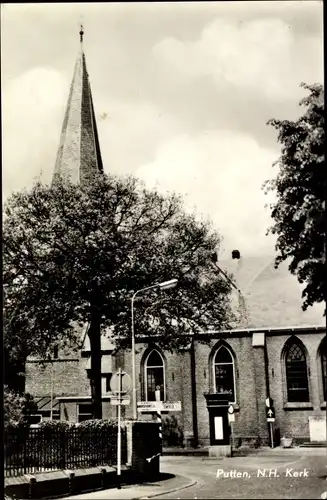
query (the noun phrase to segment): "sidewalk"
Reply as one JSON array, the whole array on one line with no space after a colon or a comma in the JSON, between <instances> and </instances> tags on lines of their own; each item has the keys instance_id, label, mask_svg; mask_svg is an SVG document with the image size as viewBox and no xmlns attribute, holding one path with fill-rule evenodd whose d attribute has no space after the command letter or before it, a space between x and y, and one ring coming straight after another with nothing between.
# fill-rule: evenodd
<instances>
[{"instance_id":1,"label":"sidewalk","mask_svg":"<svg viewBox=\"0 0 327 500\"><path fill-rule=\"evenodd\" d=\"M113 488L86 493L65 497L65 500L88 500L86 499L95 500L105 500L109 499L122 500L134 500L144 498L152 498L164 494L172 493L192 486L197 482L189 478L179 475L166 474L162 473L163 479L153 482L149 482L141 484L131 485L123 485L121 489Z\"/></svg>"},{"instance_id":2,"label":"sidewalk","mask_svg":"<svg viewBox=\"0 0 327 500\"><path fill-rule=\"evenodd\" d=\"M323 455L327 453L327 447L308 446L293 446L289 448L285 448L278 446L273 448L267 447L252 448L245 446L238 448L233 448L233 457L254 455L279 454L284 454L286 455L296 453L306 455L308 454ZM165 458L175 456L196 456L209 458L209 447L189 448L164 448L162 454Z\"/></svg>"}]
</instances>

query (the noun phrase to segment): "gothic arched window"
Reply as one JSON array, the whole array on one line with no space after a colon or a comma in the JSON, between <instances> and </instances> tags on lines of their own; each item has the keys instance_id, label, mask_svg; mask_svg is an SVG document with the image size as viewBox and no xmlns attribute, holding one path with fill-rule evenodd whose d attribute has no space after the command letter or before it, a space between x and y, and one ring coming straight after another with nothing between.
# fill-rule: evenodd
<instances>
[{"instance_id":1,"label":"gothic arched window","mask_svg":"<svg viewBox=\"0 0 327 500\"><path fill-rule=\"evenodd\" d=\"M309 394L308 379L306 358L304 349L298 341L294 340L288 347L285 358L286 370L287 394L288 402L309 402Z\"/></svg>"},{"instance_id":2,"label":"gothic arched window","mask_svg":"<svg viewBox=\"0 0 327 500\"><path fill-rule=\"evenodd\" d=\"M213 359L214 379L214 388L216 393L220 394L222 399L225 399L232 403L236 403L235 380L235 374L234 359L230 351L226 346L222 345L218 349Z\"/></svg>"},{"instance_id":3,"label":"gothic arched window","mask_svg":"<svg viewBox=\"0 0 327 500\"><path fill-rule=\"evenodd\" d=\"M147 357L144 365L145 373L145 395L147 401L156 401L156 391L160 391L160 400L163 401L165 400L165 375L164 362L162 357L157 350L152 350Z\"/></svg>"}]
</instances>

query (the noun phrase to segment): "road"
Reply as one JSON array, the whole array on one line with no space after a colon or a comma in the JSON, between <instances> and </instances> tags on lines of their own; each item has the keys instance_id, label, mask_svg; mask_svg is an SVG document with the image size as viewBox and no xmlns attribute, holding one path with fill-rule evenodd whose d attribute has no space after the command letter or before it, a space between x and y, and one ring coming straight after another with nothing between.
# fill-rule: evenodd
<instances>
[{"instance_id":1,"label":"road","mask_svg":"<svg viewBox=\"0 0 327 500\"><path fill-rule=\"evenodd\" d=\"M189 488L172 493L157 496L158 499L200 499L204 498L215 499L320 499L322 494L327 491L327 459L326 450L320 449L315 450L303 448L295 452L282 450L275 452L265 452L250 456L221 459L212 459L197 457L169 456L161 458L161 471L186 476L197 481L195 485Z\"/></svg>"}]
</instances>

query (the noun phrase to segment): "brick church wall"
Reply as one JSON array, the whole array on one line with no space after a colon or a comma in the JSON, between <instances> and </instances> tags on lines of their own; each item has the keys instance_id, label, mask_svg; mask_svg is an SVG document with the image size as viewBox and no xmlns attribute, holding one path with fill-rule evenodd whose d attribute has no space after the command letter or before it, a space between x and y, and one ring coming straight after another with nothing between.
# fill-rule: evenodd
<instances>
[{"instance_id":1,"label":"brick church wall","mask_svg":"<svg viewBox=\"0 0 327 500\"><path fill-rule=\"evenodd\" d=\"M265 335L266 339L268 366L264 366L263 347L252 347L252 333L233 333L223 338L210 339L209 345L195 342L197 414L199 444L209 445L209 416L204 393L213 392L213 371L212 358L220 342L224 342L235 357L236 396L234 434L236 440L241 439L243 443L260 435L263 440L268 440L268 426L265 421L266 373L269 377L270 397L273 397L276 414L275 427L279 429L281 435L291 436L299 441L309 441L309 416L320 416L326 414L323 404L321 362L318 350L325 333L309 331L296 334L302 342L307 352L311 409L296 408L291 410L287 407L286 383L284 370L283 351L286 342L290 337L289 333L274 331ZM144 376L144 361L151 348L157 348L164 358L166 383L166 399L170 401L181 401L182 411L163 413L163 419L176 418L177 425L182 427L184 436L193 435L193 425L190 350L182 350L177 353L161 352L160 346L137 343L136 356L137 401L145 399ZM54 394L58 396L90 396L90 386L85 367L86 359L77 353L74 357L59 358L54 364ZM51 373L50 363L43 369L33 361L29 361L26 366L26 391L38 396L50 395ZM120 367L132 376L132 358L130 349L117 352L113 365L113 372ZM66 401L61 403L61 415L70 421L76 421L77 401ZM115 418L116 408L110 405L109 399L103 402L103 418ZM132 404L123 408L123 415L127 418L132 417ZM154 418L151 414L142 414L141 419L146 420ZM258 420L258 409L260 413L261 424ZM259 384L261 388L258 393Z\"/></svg>"}]
</instances>

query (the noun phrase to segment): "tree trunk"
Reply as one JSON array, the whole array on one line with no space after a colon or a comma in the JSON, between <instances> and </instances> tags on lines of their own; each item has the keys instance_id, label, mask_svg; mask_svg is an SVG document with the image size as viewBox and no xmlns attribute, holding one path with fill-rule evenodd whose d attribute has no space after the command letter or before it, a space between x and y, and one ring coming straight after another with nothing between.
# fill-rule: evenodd
<instances>
[{"instance_id":1,"label":"tree trunk","mask_svg":"<svg viewBox=\"0 0 327 500\"><path fill-rule=\"evenodd\" d=\"M99 315L95 313L91 317L91 321L88 334L90 342L91 356L90 385L91 383L92 411L92 417L95 419L102 419L102 395L101 372L101 323Z\"/></svg>"}]
</instances>

